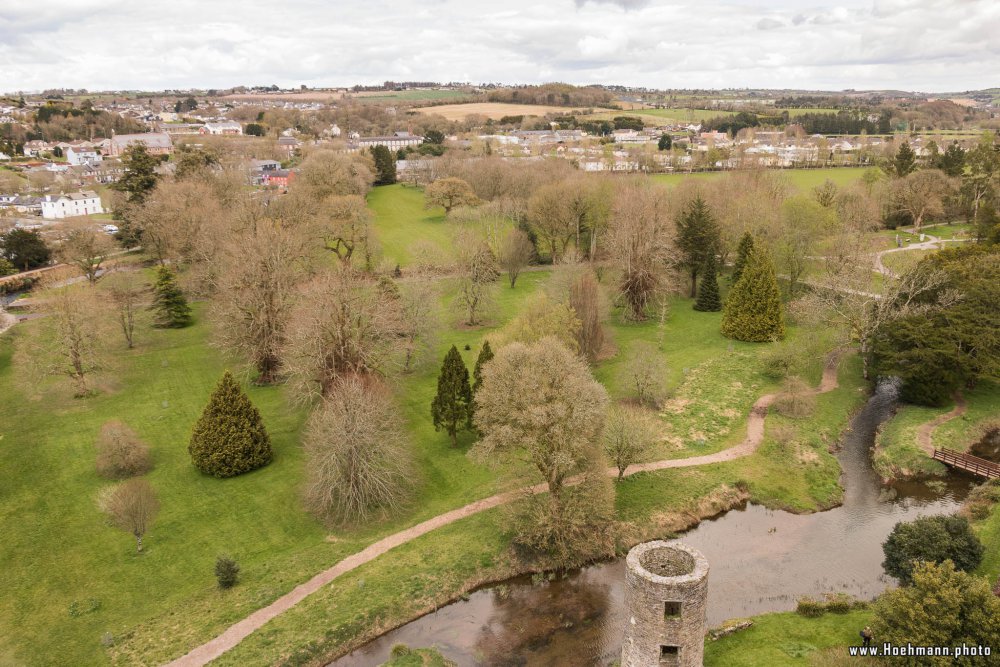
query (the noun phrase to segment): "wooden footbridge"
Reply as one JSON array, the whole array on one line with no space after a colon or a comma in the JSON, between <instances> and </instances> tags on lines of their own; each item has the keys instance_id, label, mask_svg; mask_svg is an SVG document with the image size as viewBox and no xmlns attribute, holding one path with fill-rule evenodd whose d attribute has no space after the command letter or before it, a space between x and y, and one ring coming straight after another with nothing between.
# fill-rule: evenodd
<instances>
[{"instance_id":1,"label":"wooden footbridge","mask_svg":"<svg viewBox=\"0 0 1000 667\"><path fill-rule=\"evenodd\" d=\"M941 449L933 449L932 458L952 467L989 479L1000 478L1000 464L978 457L945 448Z\"/></svg>"}]
</instances>

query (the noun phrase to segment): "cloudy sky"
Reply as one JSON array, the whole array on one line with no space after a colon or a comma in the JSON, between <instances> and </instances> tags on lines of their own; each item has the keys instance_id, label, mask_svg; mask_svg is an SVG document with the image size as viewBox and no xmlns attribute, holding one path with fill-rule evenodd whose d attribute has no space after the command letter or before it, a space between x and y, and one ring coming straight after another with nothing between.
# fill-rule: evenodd
<instances>
[{"instance_id":1,"label":"cloudy sky","mask_svg":"<svg viewBox=\"0 0 1000 667\"><path fill-rule=\"evenodd\" d=\"M393 0L0 0L0 90L36 90L55 87L102 89L156 89L266 84L331 86L399 80L604 83L656 87L747 87L837 89L891 88L932 92L956 91L1000 85L1000 0L842 0L824 4L807 0Z\"/></svg>"}]
</instances>

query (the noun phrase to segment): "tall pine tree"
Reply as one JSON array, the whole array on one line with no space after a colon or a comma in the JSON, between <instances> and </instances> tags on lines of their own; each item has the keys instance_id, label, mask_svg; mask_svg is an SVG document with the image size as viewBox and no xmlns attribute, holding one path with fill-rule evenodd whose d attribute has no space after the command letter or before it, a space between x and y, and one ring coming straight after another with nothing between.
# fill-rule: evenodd
<instances>
[{"instance_id":1,"label":"tall pine tree","mask_svg":"<svg viewBox=\"0 0 1000 667\"><path fill-rule=\"evenodd\" d=\"M717 279L717 265L715 256L711 255L706 262L698 291L697 299L693 306L694 310L706 312L716 312L722 310L722 306Z\"/></svg>"},{"instance_id":2,"label":"tall pine tree","mask_svg":"<svg viewBox=\"0 0 1000 667\"><path fill-rule=\"evenodd\" d=\"M210 398L209 402L194 428L188 449L195 466L204 473L217 477L232 477L266 465L272 460L272 453L269 436L258 411L230 373L226 371Z\"/></svg>"},{"instance_id":3,"label":"tall pine tree","mask_svg":"<svg viewBox=\"0 0 1000 667\"><path fill-rule=\"evenodd\" d=\"M457 446L457 430L471 428L473 411L472 396L468 370L456 346L453 345L445 357L439 377L437 393L431 405L432 418L436 430L445 429L452 441L453 446Z\"/></svg>"},{"instance_id":4,"label":"tall pine tree","mask_svg":"<svg viewBox=\"0 0 1000 667\"><path fill-rule=\"evenodd\" d=\"M154 320L155 326L163 328L181 328L189 325L192 321L192 312L182 291L177 283L175 274L168 267L162 266L158 270L156 282L154 286L154 298L151 308L155 311Z\"/></svg>"},{"instance_id":5,"label":"tall pine tree","mask_svg":"<svg viewBox=\"0 0 1000 667\"><path fill-rule=\"evenodd\" d=\"M473 373L473 378L472 391L475 395L482 383L482 369L485 364L495 357L488 340L485 340L477 358Z\"/></svg>"},{"instance_id":6,"label":"tall pine tree","mask_svg":"<svg viewBox=\"0 0 1000 667\"><path fill-rule=\"evenodd\" d=\"M901 178L906 176L916 170L916 156L908 142L904 141L900 146L893 161L893 169L896 175Z\"/></svg>"},{"instance_id":7,"label":"tall pine tree","mask_svg":"<svg viewBox=\"0 0 1000 667\"><path fill-rule=\"evenodd\" d=\"M698 274L709 256L716 254L720 245L720 232L719 227L706 202L699 195L688 204L677 220L677 244L681 254L680 264L689 271L691 279L691 299L696 296Z\"/></svg>"},{"instance_id":8,"label":"tall pine tree","mask_svg":"<svg viewBox=\"0 0 1000 667\"><path fill-rule=\"evenodd\" d=\"M739 279L746 264L748 258L754 248L754 238L750 231L746 231L740 240L734 265L734 270L730 277L731 284L735 284Z\"/></svg>"},{"instance_id":9,"label":"tall pine tree","mask_svg":"<svg viewBox=\"0 0 1000 667\"><path fill-rule=\"evenodd\" d=\"M721 328L722 335L738 340L752 342L764 342L783 339L785 335L782 303L773 265L768 255L760 249L755 249L750 255L740 278L734 286L726 301Z\"/></svg>"},{"instance_id":10,"label":"tall pine tree","mask_svg":"<svg viewBox=\"0 0 1000 667\"><path fill-rule=\"evenodd\" d=\"M396 163L396 157L386 146L380 145L376 145L371 148L371 153L373 157L376 173L375 185L387 185L395 183L397 178Z\"/></svg>"}]
</instances>

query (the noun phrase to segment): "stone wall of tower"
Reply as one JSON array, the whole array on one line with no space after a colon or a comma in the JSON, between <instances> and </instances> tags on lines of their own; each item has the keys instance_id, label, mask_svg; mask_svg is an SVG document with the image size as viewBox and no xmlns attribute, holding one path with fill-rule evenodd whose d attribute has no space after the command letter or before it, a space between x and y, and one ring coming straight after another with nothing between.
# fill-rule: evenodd
<instances>
[{"instance_id":1,"label":"stone wall of tower","mask_svg":"<svg viewBox=\"0 0 1000 667\"><path fill-rule=\"evenodd\" d=\"M627 556L625 599L627 616L621 663L622 667L658 667L666 665L680 667L702 667L707 608L708 562L698 551L677 542L654 541L636 545Z\"/></svg>"}]
</instances>

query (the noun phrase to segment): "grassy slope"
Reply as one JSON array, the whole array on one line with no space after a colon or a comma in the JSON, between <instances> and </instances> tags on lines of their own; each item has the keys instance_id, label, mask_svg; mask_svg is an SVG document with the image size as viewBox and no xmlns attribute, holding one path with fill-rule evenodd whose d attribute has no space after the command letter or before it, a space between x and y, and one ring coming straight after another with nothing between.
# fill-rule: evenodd
<instances>
[{"instance_id":1,"label":"grassy slope","mask_svg":"<svg viewBox=\"0 0 1000 667\"><path fill-rule=\"evenodd\" d=\"M831 647L853 645L860 643L859 632L869 622L870 614L866 611L854 611L847 614L826 614L818 618L805 618L794 613L777 613L754 617L754 627L714 641L707 641L704 662L707 667L781 667L810 664L809 656L819 650Z\"/></svg>"},{"instance_id":2,"label":"grassy slope","mask_svg":"<svg viewBox=\"0 0 1000 667\"><path fill-rule=\"evenodd\" d=\"M865 168L849 167L843 168L795 169L784 170L780 172L792 186L801 192L809 193L812 188L822 184L825 180L829 179L839 186L848 185L861 177ZM704 172L706 173L688 174L677 173L652 175L651 179L670 185L676 184L686 178L707 179L723 177L727 172Z\"/></svg>"},{"instance_id":3,"label":"grassy slope","mask_svg":"<svg viewBox=\"0 0 1000 667\"><path fill-rule=\"evenodd\" d=\"M912 475L943 475L946 471L946 467L928 457L917 445L916 432L919 426L952 409L954 404L939 408L933 408L911 405L903 405L878 436L875 463L876 468L883 477L904 477ZM1000 382L981 382L975 390L964 392L968 407L966 414L940 425L932 435L932 441L935 446L965 451L973 444L975 427L987 419L1000 416Z\"/></svg>"},{"instance_id":4,"label":"grassy slope","mask_svg":"<svg viewBox=\"0 0 1000 667\"><path fill-rule=\"evenodd\" d=\"M443 209L428 211L423 208L424 199L423 190L400 184L375 188L368 197L369 205L375 214L375 227L384 258L394 264L406 265L414 260L411 245L418 240L427 241L446 255L450 252L452 233L451 226L444 222Z\"/></svg>"},{"instance_id":5,"label":"grassy slope","mask_svg":"<svg viewBox=\"0 0 1000 667\"><path fill-rule=\"evenodd\" d=\"M118 663L156 662L173 657L374 539L514 483L468 461L463 448L451 449L445 435L432 431L427 414L438 360L451 343L458 344L471 368L480 339L490 330L448 327L437 344L432 363L397 382L398 397L411 432L420 469L420 489L408 513L362 530L340 532L333 537L301 511L298 494L302 478L301 452L296 445L304 414L288 408L280 388L249 388L273 436L277 459L266 469L228 481L204 478L188 464L186 437L225 364L207 344L207 326L198 324L190 329L147 333L139 349L126 355L116 391L80 402L49 393L41 401L23 398L10 362L11 334L0 339L0 395L14 397L0 424L5 465L0 470L0 529L6 537L0 557L3 589L14 593L0 597L0 662L44 664L57 660L45 653L53 635L78 664L101 664L109 658L99 639L108 631L118 640L110 654ZM268 625L276 635L256 634L234 656L266 644L281 655L305 637L319 639L328 628L344 641L366 627L356 619L385 613L401 619L432 597L448 599L482 576L503 576L503 542L491 512L438 531L351 575L372 582L383 576L386 586L358 594L351 577L306 601L299 610ZM695 499L722 485L744 479L757 500L801 510L826 505L839 498L836 464L825 448L859 400L857 365L852 359L841 370L843 389L823 396L816 419L798 425L792 443L766 442L758 456L705 469L644 474L622 485L618 503L623 518L635 520L689 509ZM152 445L157 466L150 477L164 508L149 534L147 554L134 557L130 537L105 526L92 500L104 483L93 472L93 438L103 420L123 417ZM668 326L665 347L675 387L684 367L693 368L728 351L728 343L717 332L716 315L695 313L687 300L677 300ZM396 214L399 228L386 247L402 252L415 227L428 232L438 223L423 219L420 194L400 186L376 190L376 211L393 208L378 196L409 198ZM500 288L494 322L503 322L547 279L547 272L525 273L515 290ZM215 590L211 569L216 553L231 552L243 565L243 584L225 594ZM412 553L410 577L426 586L422 596L399 584L400 565ZM643 326L615 325L614 334L622 347L644 334ZM751 381L758 371L752 354L733 367ZM90 599L101 601L98 609L78 617L68 614L73 601L87 607ZM615 393L613 360L597 371ZM728 433L706 443L715 449L739 432L738 418ZM442 312L448 324L449 284L443 281ZM818 364L808 374L812 383L818 376ZM747 398L739 396L733 404L742 409ZM334 618L327 614L330 604L340 610Z\"/></svg>"}]
</instances>

